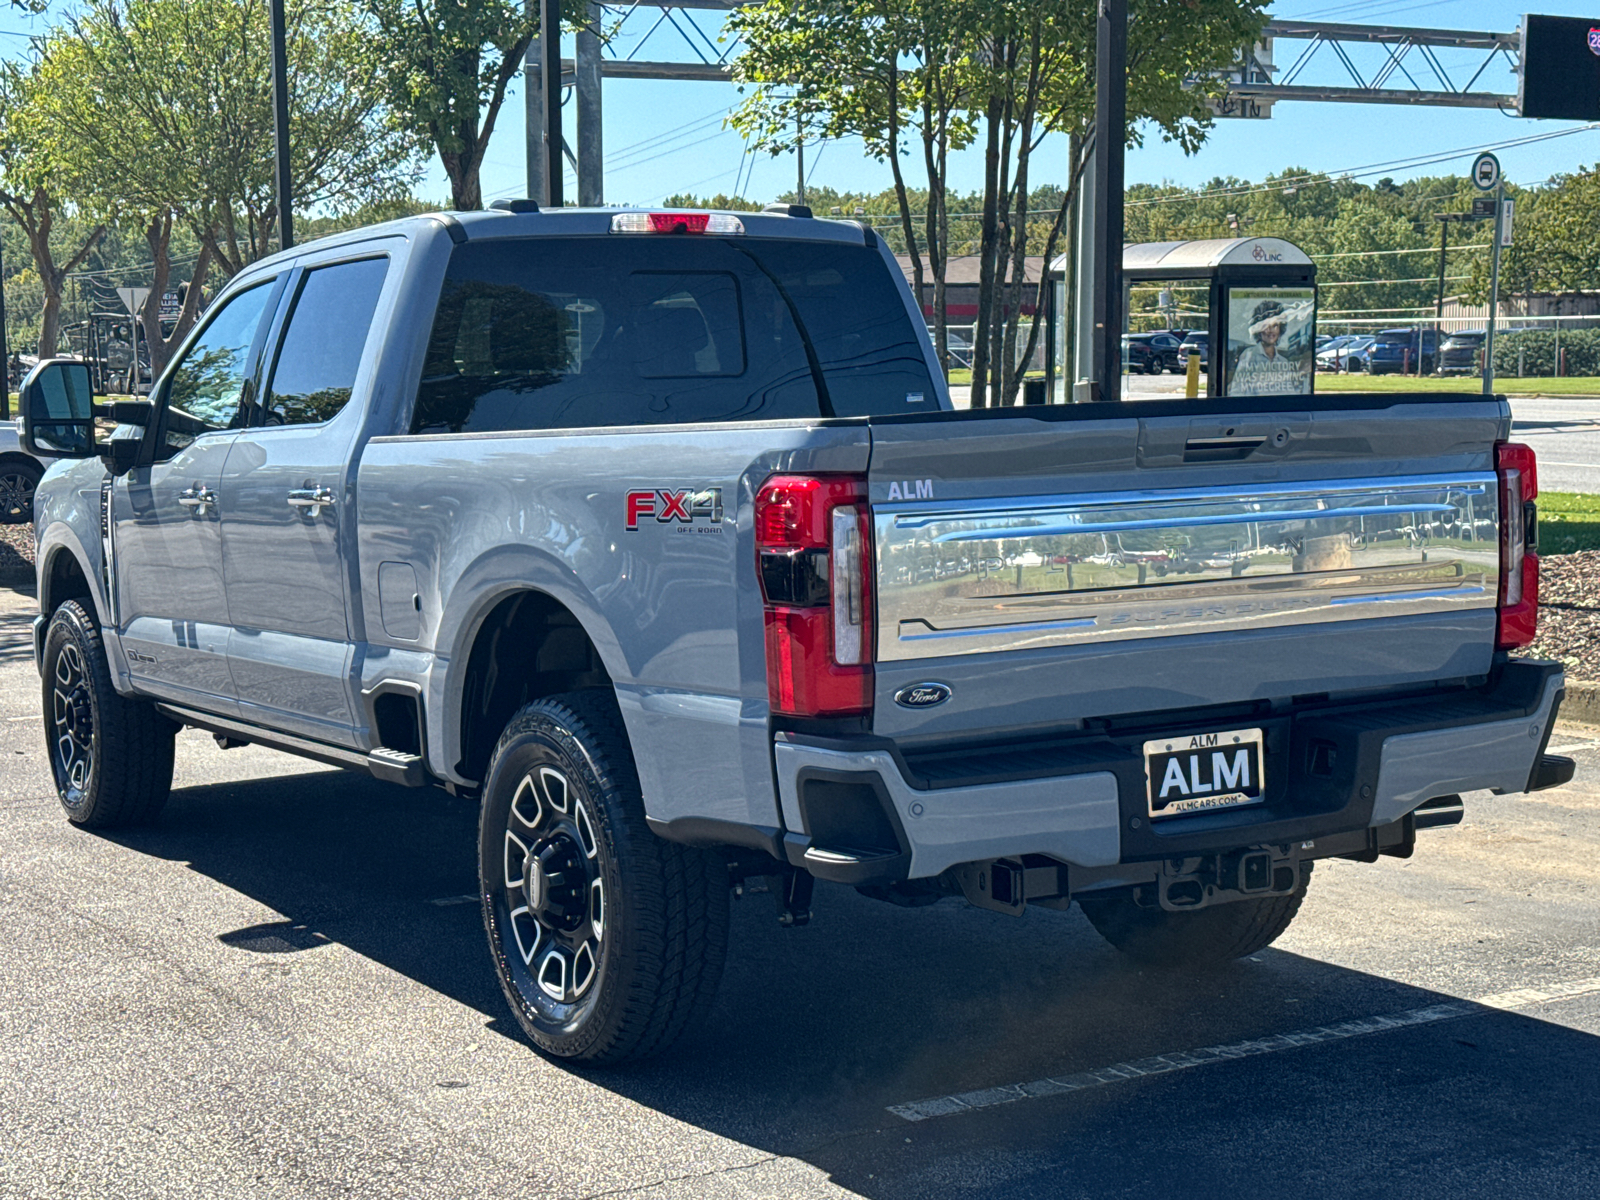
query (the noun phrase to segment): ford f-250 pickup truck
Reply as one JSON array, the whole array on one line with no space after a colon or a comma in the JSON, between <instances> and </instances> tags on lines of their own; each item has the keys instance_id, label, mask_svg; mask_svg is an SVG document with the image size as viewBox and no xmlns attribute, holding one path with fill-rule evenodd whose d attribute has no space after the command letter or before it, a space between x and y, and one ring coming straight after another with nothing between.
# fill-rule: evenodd
<instances>
[{"instance_id":1,"label":"ford f-250 pickup truck","mask_svg":"<svg viewBox=\"0 0 1600 1200\"><path fill-rule=\"evenodd\" d=\"M888 249L863 227L786 212L539 211L520 201L505 211L420 217L322 240L249 266L228 284L146 401L94 404L81 365L42 363L24 386L25 439L34 450L78 459L53 467L37 491L38 658L53 777L69 821L89 827L150 819L167 797L180 726L481 799L480 894L491 955L511 1011L537 1047L568 1059L611 1061L663 1048L712 997L724 952L730 890L765 880L785 923L806 921L814 879L910 906L953 896L1005 913L1077 903L1111 943L1144 960L1192 965L1247 954L1271 943L1297 913L1316 859L1410 855L1418 830L1460 820L1463 791L1530 791L1569 779L1572 763L1545 753L1564 682L1559 665L1509 656L1533 637L1537 595L1534 456L1511 442L1505 402L1471 395L1284 397L953 411L917 309ZM120 423L97 443L95 419Z\"/></svg>"}]
</instances>

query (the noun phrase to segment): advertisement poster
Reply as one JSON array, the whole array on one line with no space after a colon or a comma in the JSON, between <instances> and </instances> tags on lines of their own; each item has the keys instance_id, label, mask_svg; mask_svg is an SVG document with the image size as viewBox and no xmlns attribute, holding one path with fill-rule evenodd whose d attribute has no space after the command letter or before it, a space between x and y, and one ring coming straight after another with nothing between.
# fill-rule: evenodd
<instances>
[{"instance_id":1,"label":"advertisement poster","mask_svg":"<svg viewBox=\"0 0 1600 1200\"><path fill-rule=\"evenodd\" d=\"M1315 291L1307 287L1235 287L1228 289L1228 327L1226 396L1298 395L1311 393L1314 359Z\"/></svg>"}]
</instances>

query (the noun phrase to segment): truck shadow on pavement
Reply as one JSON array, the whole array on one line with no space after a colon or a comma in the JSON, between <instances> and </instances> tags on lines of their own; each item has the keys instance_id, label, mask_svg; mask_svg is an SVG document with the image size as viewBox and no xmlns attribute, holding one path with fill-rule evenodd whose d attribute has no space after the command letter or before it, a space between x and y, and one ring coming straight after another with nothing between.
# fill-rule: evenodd
<instances>
[{"instance_id":1,"label":"truck shadow on pavement","mask_svg":"<svg viewBox=\"0 0 1600 1200\"><path fill-rule=\"evenodd\" d=\"M1136 968L1105 947L1078 913L1031 912L1020 920L948 902L906 911L822 886L810 927L781 930L766 895L735 902L727 968L715 1010L667 1057L618 1070L568 1069L595 1086L721 1136L806 1163L863 1197L1149 1195L1177 1188L1185 1197L1265 1194L1294 1179L1325 1195L1594 1195L1600 1167L1592 1117L1600 1108L1600 1038L1528 1015L1475 1010L1452 1019L910 1123L887 1106L1451 1002L1457 998L1273 949L1221 971L1183 975ZM299 953L334 941L486 1016L489 1029L520 1042L488 963L475 893L476 805L433 790L408 791L336 771L178 789L157 827L114 837L134 851L180 862L288 918L221 937L241 953Z\"/></svg>"}]
</instances>

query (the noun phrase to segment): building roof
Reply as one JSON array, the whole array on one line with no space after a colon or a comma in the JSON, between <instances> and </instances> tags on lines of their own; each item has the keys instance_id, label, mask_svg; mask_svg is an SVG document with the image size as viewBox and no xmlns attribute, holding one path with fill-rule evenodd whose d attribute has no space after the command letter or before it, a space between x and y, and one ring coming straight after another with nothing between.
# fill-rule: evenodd
<instances>
[{"instance_id":1,"label":"building roof","mask_svg":"<svg viewBox=\"0 0 1600 1200\"><path fill-rule=\"evenodd\" d=\"M948 257L946 264L946 286L976 286L979 282L981 259L977 254ZM1027 283L1036 285L1040 279L1044 265L1043 255L1029 255L1025 261L1024 278ZM909 255L897 253L896 259L909 282L912 278L911 260ZM932 285L932 277L926 255L924 257L925 284Z\"/></svg>"}]
</instances>

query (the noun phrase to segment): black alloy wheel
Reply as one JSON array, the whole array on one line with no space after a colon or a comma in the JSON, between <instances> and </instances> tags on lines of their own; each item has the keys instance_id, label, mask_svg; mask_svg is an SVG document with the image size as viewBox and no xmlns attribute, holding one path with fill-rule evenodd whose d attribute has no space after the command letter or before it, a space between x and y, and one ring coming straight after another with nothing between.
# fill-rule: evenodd
<instances>
[{"instance_id":1,"label":"black alloy wheel","mask_svg":"<svg viewBox=\"0 0 1600 1200\"><path fill-rule=\"evenodd\" d=\"M613 695L599 690L564 694L527 704L512 718L492 755L480 819L480 889L486 930L500 986L521 1028L537 1047L556 1058L595 1063L615 1062L660 1052L682 1033L692 1016L708 1008L720 975L728 928L727 868L713 853L662 841L648 829L632 757Z\"/></svg>"},{"instance_id":2,"label":"black alloy wheel","mask_svg":"<svg viewBox=\"0 0 1600 1200\"><path fill-rule=\"evenodd\" d=\"M114 690L100 630L87 608L78 601L67 601L56 610L47 629L43 659L42 698L51 768L59 799L70 822L88 828L113 828L149 822L159 813L171 790L177 724L158 712L149 702L122 696Z\"/></svg>"}]
</instances>

